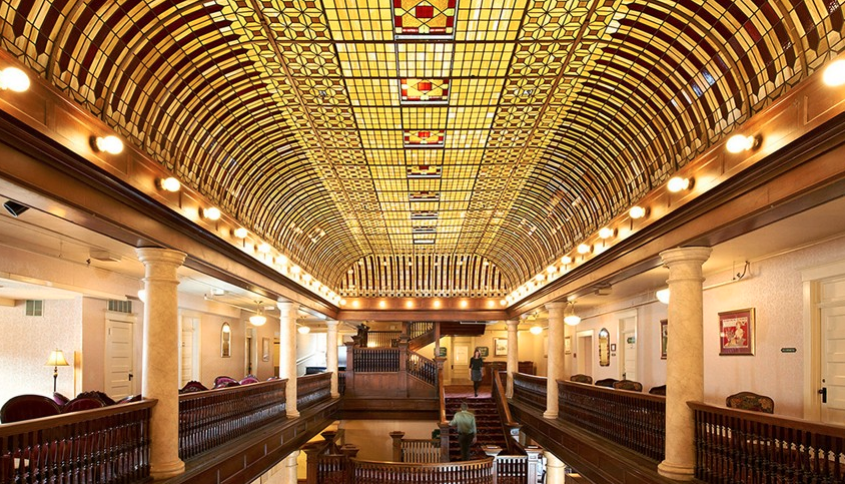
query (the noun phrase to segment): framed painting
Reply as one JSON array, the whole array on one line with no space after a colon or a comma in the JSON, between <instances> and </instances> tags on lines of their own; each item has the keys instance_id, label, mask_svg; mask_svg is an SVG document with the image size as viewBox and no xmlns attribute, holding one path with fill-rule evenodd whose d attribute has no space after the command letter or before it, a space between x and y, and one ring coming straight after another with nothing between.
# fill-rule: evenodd
<instances>
[{"instance_id":1,"label":"framed painting","mask_svg":"<svg viewBox=\"0 0 845 484\"><path fill-rule=\"evenodd\" d=\"M262 338L262 360L266 362L271 360L270 359L270 345L269 338Z\"/></svg>"},{"instance_id":2,"label":"framed painting","mask_svg":"<svg viewBox=\"0 0 845 484\"><path fill-rule=\"evenodd\" d=\"M488 357L489 355L489 347L478 347L476 348L479 352L481 357L484 358Z\"/></svg>"},{"instance_id":3,"label":"framed painting","mask_svg":"<svg viewBox=\"0 0 845 484\"><path fill-rule=\"evenodd\" d=\"M507 356L508 352L508 340L505 338L494 338L494 356Z\"/></svg>"},{"instance_id":4,"label":"framed painting","mask_svg":"<svg viewBox=\"0 0 845 484\"><path fill-rule=\"evenodd\" d=\"M719 319L720 355L754 355L755 349L755 312L754 308L738 310L718 313Z\"/></svg>"},{"instance_id":5,"label":"framed painting","mask_svg":"<svg viewBox=\"0 0 845 484\"><path fill-rule=\"evenodd\" d=\"M660 320L661 348L661 359L667 359L667 348L668 338L667 336L668 320Z\"/></svg>"}]
</instances>

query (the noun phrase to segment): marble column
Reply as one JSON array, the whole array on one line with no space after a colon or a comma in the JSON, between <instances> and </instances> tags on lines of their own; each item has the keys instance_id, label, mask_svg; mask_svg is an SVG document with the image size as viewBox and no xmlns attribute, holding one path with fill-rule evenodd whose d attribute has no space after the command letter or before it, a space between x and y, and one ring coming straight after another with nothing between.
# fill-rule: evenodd
<instances>
[{"instance_id":1,"label":"marble column","mask_svg":"<svg viewBox=\"0 0 845 484\"><path fill-rule=\"evenodd\" d=\"M278 301L277 305L280 310L280 363L279 378L287 379L286 392L286 413L288 418L296 418L300 415L297 409L297 373L296 360L297 356L296 347L296 321L299 307L298 303L283 301Z\"/></svg>"},{"instance_id":2,"label":"marble column","mask_svg":"<svg viewBox=\"0 0 845 484\"><path fill-rule=\"evenodd\" d=\"M703 299L702 286L703 280L702 265L710 257L711 249L706 247L690 247L667 250L661 253L661 258L669 270L670 301L668 306L669 336L667 351L666 438L664 461L659 464L658 470L661 475L675 480L688 481L693 479L695 460L694 435L694 415L687 405L687 401L703 401Z\"/></svg>"},{"instance_id":3,"label":"marble column","mask_svg":"<svg viewBox=\"0 0 845 484\"><path fill-rule=\"evenodd\" d=\"M144 398L158 401L151 411L150 428L150 474L155 479L169 478L184 472L185 466L179 455L179 409L178 392L179 384L178 361L179 350L178 285L177 270L184 262L186 253L160 248L136 248L136 254L145 267L144 287L146 292L143 320L142 393Z\"/></svg>"},{"instance_id":4,"label":"marble column","mask_svg":"<svg viewBox=\"0 0 845 484\"><path fill-rule=\"evenodd\" d=\"M338 352L337 333L338 321L326 321L327 329L327 342L326 346L327 356L327 371L332 372L330 387L331 397L334 398L339 398L338 383Z\"/></svg>"},{"instance_id":5,"label":"marble column","mask_svg":"<svg viewBox=\"0 0 845 484\"><path fill-rule=\"evenodd\" d=\"M505 322L507 326L508 356L507 354L507 372L506 395L507 398L512 398L513 394L513 376L518 370L518 331L519 320Z\"/></svg>"},{"instance_id":6,"label":"marble column","mask_svg":"<svg viewBox=\"0 0 845 484\"><path fill-rule=\"evenodd\" d=\"M548 347L547 370L547 408L543 416L547 419L554 419L558 417L559 410L558 397L558 389L557 380L564 378L564 349L563 345L564 331L564 309L567 303L559 302L555 302L544 305L548 312Z\"/></svg>"},{"instance_id":7,"label":"marble column","mask_svg":"<svg viewBox=\"0 0 845 484\"><path fill-rule=\"evenodd\" d=\"M298 484L298 469L297 460L300 453L300 450L295 450L284 459L285 467L283 471L284 475L284 482L288 484Z\"/></svg>"},{"instance_id":8,"label":"marble column","mask_svg":"<svg viewBox=\"0 0 845 484\"><path fill-rule=\"evenodd\" d=\"M565 481L565 466L563 462L550 452L546 450L545 454L546 462L546 484L563 484Z\"/></svg>"}]
</instances>

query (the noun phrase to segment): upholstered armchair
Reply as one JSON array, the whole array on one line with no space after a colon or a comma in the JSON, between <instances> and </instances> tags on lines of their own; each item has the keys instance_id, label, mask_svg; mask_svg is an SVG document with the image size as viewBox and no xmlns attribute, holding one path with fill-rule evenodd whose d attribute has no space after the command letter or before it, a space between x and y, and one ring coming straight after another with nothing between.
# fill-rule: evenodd
<instances>
[{"instance_id":1,"label":"upholstered armchair","mask_svg":"<svg viewBox=\"0 0 845 484\"><path fill-rule=\"evenodd\" d=\"M180 394L186 393L190 393L204 391L209 390L203 384L197 381L188 381L183 388L179 390Z\"/></svg>"},{"instance_id":2,"label":"upholstered armchair","mask_svg":"<svg viewBox=\"0 0 845 484\"><path fill-rule=\"evenodd\" d=\"M242 385L257 383L260 381L254 376L252 375L247 375L246 377L239 382L241 386Z\"/></svg>"},{"instance_id":3,"label":"upholstered armchair","mask_svg":"<svg viewBox=\"0 0 845 484\"><path fill-rule=\"evenodd\" d=\"M654 395L666 396L666 385L662 385L660 386L656 386L651 388L648 393Z\"/></svg>"},{"instance_id":4,"label":"upholstered armchair","mask_svg":"<svg viewBox=\"0 0 845 484\"><path fill-rule=\"evenodd\" d=\"M79 411L96 409L105 407L106 405L101 399L87 396L80 396L70 401L61 409L62 413L69 413Z\"/></svg>"},{"instance_id":5,"label":"upholstered armchair","mask_svg":"<svg viewBox=\"0 0 845 484\"><path fill-rule=\"evenodd\" d=\"M570 377L570 381L580 383L588 384L592 384L593 380L591 376L586 375L582 374L577 374Z\"/></svg>"},{"instance_id":6,"label":"upholstered armchair","mask_svg":"<svg viewBox=\"0 0 845 484\"><path fill-rule=\"evenodd\" d=\"M767 396L760 395L750 392L742 392L729 396L726 400L726 406L730 408L767 413L772 414L774 409L774 403L773 399Z\"/></svg>"},{"instance_id":7,"label":"upholstered armchair","mask_svg":"<svg viewBox=\"0 0 845 484\"><path fill-rule=\"evenodd\" d=\"M214 388L218 388L222 387L221 383L234 382L238 382L235 379L227 376L219 376L215 378L214 383Z\"/></svg>"},{"instance_id":8,"label":"upholstered armchair","mask_svg":"<svg viewBox=\"0 0 845 484\"><path fill-rule=\"evenodd\" d=\"M14 397L7 401L0 410L0 422L4 423L10 423L33 419L59 415L61 411L60 407L51 399L45 396L39 395L29 395L28 394Z\"/></svg>"},{"instance_id":9,"label":"upholstered armchair","mask_svg":"<svg viewBox=\"0 0 845 484\"><path fill-rule=\"evenodd\" d=\"M629 391L642 392L643 387L641 383L639 382L628 380L620 380L622 381L617 381L612 384L612 388L616 389Z\"/></svg>"},{"instance_id":10,"label":"upholstered armchair","mask_svg":"<svg viewBox=\"0 0 845 484\"><path fill-rule=\"evenodd\" d=\"M604 387L613 388L613 384L618 381L612 378L606 378L608 379L604 379L596 381L594 385Z\"/></svg>"},{"instance_id":11,"label":"upholstered armchair","mask_svg":"<svg viewBox=\"0 0 845 484\"><path fill-rule=\"evenodd\" d=\"M110 397L106 393L99 391L89 391L87 392L83 392L77 395L76 399L83 398L90 398L100 400L103 404L103 406L107 406L114 405L116 402Z\"/></svg>"}]
</instances>

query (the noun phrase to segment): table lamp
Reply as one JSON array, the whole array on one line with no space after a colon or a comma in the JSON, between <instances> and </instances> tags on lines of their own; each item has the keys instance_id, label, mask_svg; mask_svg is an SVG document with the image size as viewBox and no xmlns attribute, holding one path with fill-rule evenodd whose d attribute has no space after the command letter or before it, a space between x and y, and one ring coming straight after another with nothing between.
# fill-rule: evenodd
<instances>
[{"instance_id":1,"label":"table lamp","mask_svg":"<svg viewBox=\"0 0 845 484\"><path fill-rule=\"evenodd\" d=\"M54 366L54 372L53 376L54 380L54 386L53 391L55 394L56 390L58 372L58 367L61 366L69 366L69 365L64 356L62 350L56 349L50 353L48 360L44 366Z\"/></svg>"}]
</instances>

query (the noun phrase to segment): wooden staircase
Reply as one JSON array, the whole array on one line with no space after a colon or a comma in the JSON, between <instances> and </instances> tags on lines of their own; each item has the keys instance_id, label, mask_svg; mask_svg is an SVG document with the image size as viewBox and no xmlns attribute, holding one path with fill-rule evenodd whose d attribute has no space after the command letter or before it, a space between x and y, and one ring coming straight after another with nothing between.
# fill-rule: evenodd
<instances>
[{"instance_id":1,"label":"wooden staircase","mask_svg":"<svg viewBox=\"0 0 845 484\"><path fill-rule=\"evenodd\" d=\"M448 422L452 419L456 412L460 410L461 403L466 402L470 411L476 415L477 441L472 447L470 453L470 459L481 459L486 457L480 446L495 445L504 449L508 448L502 428L501 419L495 402L492 397L462 398L446 398L446 415ZM449 455L452 462L460 460L460 448L456 433L450 439Z\"/></svg>"}]
</instances>

